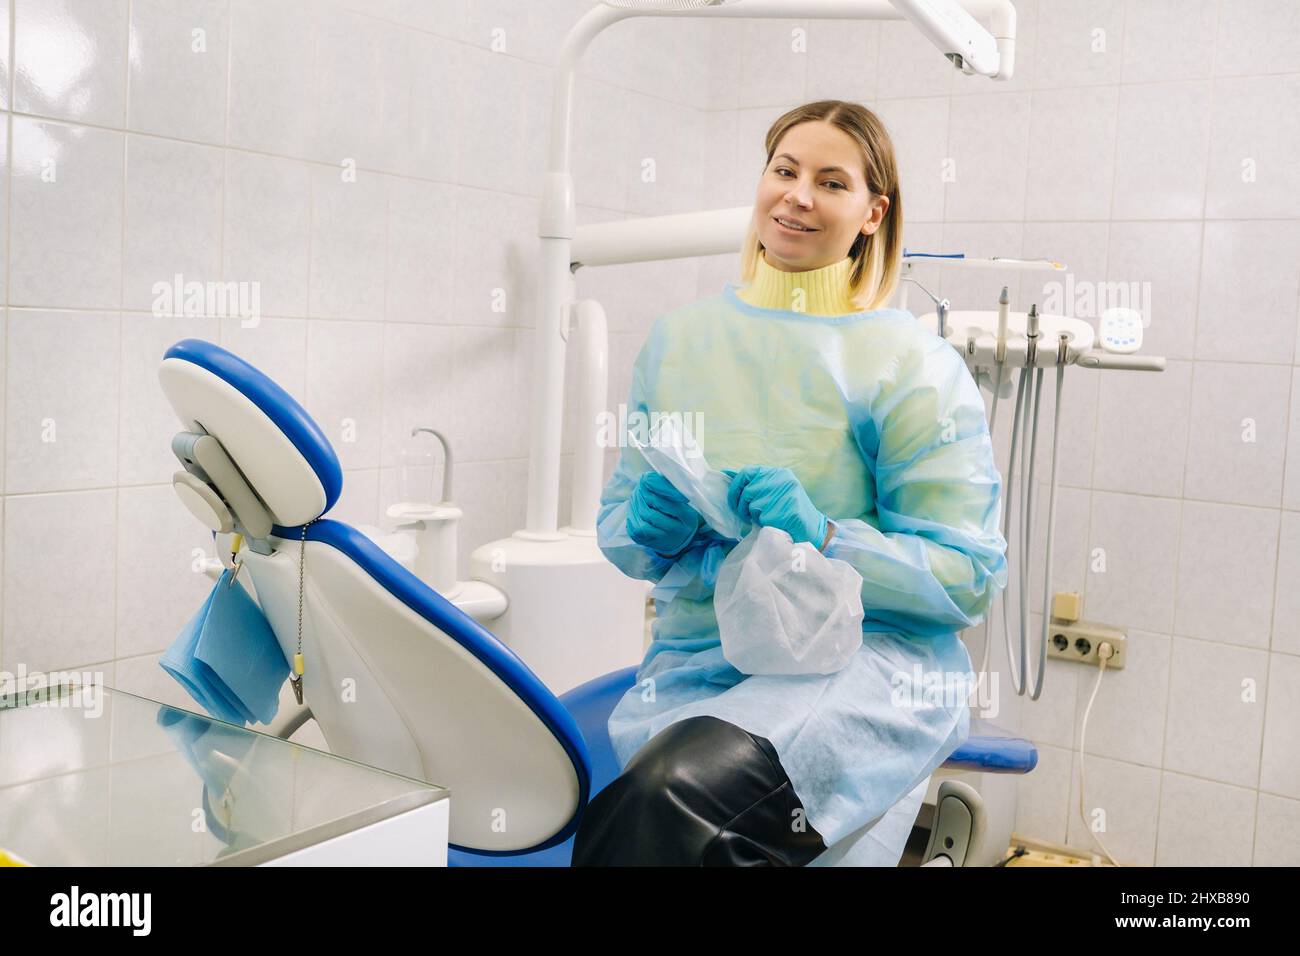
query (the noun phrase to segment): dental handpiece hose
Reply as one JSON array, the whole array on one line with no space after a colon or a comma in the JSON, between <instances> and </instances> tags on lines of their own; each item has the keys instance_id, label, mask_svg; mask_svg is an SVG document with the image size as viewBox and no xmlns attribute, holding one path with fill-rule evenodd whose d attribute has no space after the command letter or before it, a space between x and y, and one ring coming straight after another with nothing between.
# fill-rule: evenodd
<instances>
[{"instance_id":1,"label":"dental handpiece hose","mask_svg":"<svg viewBox=\"0 0 1300 956\"><path fill-rule=\"evenodd\" d=\"M1015 479L1017 454L1023 429L1022 421L1026 386L1029 378L1027 369L1022 368L1019 372L1016 390L1016 398L1012 416L1010 456L1007 471L1005 507L1003 513L1003 535L1007 545L1007 561L1011 561L1013 553L1010 525L1015 503ZM1003 635L1014 687L1018 695L1022 695L1025 664L1023 657L1024 647L1022 642L1020 661L1017 668L1017 655L1013 653L1007 611L1007 597L1011 583L1009 578L1007 586L1000 593L998 598L1001 603Z\"/></svg>"},{"instance_id":2,"label":"dental handpiece hose","mask_svg":"<svg viewBox=\"0 0 1300 956\"><path fill-rule=\"evenodd\" d=\"M1007 323L1009 308L1009 289L1004 285L999 298L999 312L996 354L996 366L997 370L988 423L990 441L994 441L997 414L1005 372L1005 347ZM992 607L985 617L983 633L984 643L983 657L980 668L980 681L985 678L990 658ZM1003 605L1005 626L1005 601ZM969 351L973 354L973 344ZM1004 536L1007 531L1004 525Z\"/></svg>"},{"instance_id":3,"label":"dental handpiece hose","mask_svg":"<svg viewBox=\"0 0 1300 956\"><path fill-rule=\"evenodd\" d=\"M1032 304L1027 317L1027 335L1028 341L1026 374L1033 376L1028 391L1025 413L1027 417L1028 440L1022 444L1022 455L1028 458L1027 468L1022 461L1021 477L1022 483L1021 508L1021 560L1019 569L1020 601L1020 655L1023 679L1027 687L1032 686L1031 696L1036 699L1041 687L1041 675L1036 685L1029 685L1027 651L1029 628L1029 562L1031 555L1033 519L1033 505L1036 464L1036 453L1043 370L1037 366L1037 344L1039 336L1039 321L1036 304Z\"/></svg>"},{"instance_id":4,"label":"dental handpiece hose","mask_svg":"<svg viewBox=\"0 0 1300 956\"><path fill-rule=\"evenodd\" d=\"M1062 333L1058 343L1056 383L1051 460L1051 473L1048 512L1048 526L1043 568L1044 587L1038 670L1030 695L1031 700L1038 700L1043 687L1048 636L1051 625L1053 552L1058 481L1058 456L1061 425L1061 409L1063 378L1067 354L1067 337Z\"/></svg>"}]
</instances>

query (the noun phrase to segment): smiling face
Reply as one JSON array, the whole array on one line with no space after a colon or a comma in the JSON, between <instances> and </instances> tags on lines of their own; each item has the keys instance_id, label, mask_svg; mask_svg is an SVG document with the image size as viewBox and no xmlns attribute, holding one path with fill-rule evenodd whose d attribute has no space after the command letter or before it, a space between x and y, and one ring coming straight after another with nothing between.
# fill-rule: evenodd
<instances>
[{"instance_id":1,"label":"smiling face","mask_svg":"<svg viewBox=\"0 0 1300 956\"><path fill-rule=\"evenodd\" d=\"M754 210L754 224L769 265L787 272L810 271L845 259L859 234L871 235L878 229L890 202L887 197L872 194L864 177L862 149L851 136L827 122L811 121L794 126L783 135L759 183ZM779 224L778 219L807 227L805 232Z\"/></svg>"}]
</instances>

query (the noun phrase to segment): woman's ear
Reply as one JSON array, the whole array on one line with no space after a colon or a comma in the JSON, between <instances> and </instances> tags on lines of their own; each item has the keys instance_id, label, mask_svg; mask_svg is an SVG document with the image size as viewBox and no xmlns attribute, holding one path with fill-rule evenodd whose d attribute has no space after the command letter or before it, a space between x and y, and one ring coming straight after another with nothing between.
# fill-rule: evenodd
<instances>
[{"instance_id":1,"label":"woman's ear","mask_svg":"<svg viewBox=\"0 0 1300 956\"><path fill-rule=\"evenodd\" d=\"M863 235L870 235L877 231L881 224L890 204L889 198L882 195L873 195L871 202L870 213L861 230Z\"/></svg>"}]
</instances>

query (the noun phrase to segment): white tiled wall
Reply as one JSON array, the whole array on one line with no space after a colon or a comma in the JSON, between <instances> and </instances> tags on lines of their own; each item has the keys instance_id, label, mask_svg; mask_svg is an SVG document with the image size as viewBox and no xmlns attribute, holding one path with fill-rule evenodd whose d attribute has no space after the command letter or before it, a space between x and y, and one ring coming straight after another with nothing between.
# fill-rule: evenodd
<instances>
[{"instance_id":1,"label":"white tiled wall","mask_svg":"<svg viewBox=\"0 0 1300 956\"><path fill-rule=\"evenodd\" d=\"M463 554L523 524L537 225L553 64L563 37L589 0L0 0L0 101L5 121L3 378L3 667L100 667L122 687L181 701L155 662L207 588L190 567L206 537L170 496L168 440L174 425L153 378L163 349L184 336L207 337L247 357L299 397L336 443L346 471L338 516L373 525L400 490L401 436L418 423L447 429L458 452ZM1129 666L1106 676L1088 722L1086 776L1074 751L1095 675L1051 661L1041 700L1022 703L1003 681L1001 722L1039 743L1040 767L1019 782L1021 835L1093 849L1077 810L1081 776L1088 807L1105 810L1107 846L1124 862L1147 864L1300 864L1300 706L1286 690L1300 678L1300 441L1300 72L1300 5L1286 0L1020 0L1017 75L1004 85L957 74L905 23L627 20L595 40L576 86L574 178L582 223L750 203L762 165L764 131L785 109L821 97L868 103L893 131L902 171L909 247L990 255L1050 256L1069 262L1075 281L1151 282L1147 350L1169 358L1165 374L1075 372L1066 381L1054 586L1083 592L1086 617L1128 630ZM599 297L610 315L611 403L626 395L631 362L653 318L736 277L738 256L580 272L578 294ZM262 320L153 317L151 286L176 274L260 283ZM1004 282L1021 309L1044 291L1029 275L963 274L934 267L919 273L960 308L989 308ZM1050 421L1040 437L1039 474L1050 460ZM1005 456L1010 408L997 421ZM493 311L495 289L506 289L507 310ZM1046 486L1034 503L1045 528Z\"/></svg>"}]
</instances>

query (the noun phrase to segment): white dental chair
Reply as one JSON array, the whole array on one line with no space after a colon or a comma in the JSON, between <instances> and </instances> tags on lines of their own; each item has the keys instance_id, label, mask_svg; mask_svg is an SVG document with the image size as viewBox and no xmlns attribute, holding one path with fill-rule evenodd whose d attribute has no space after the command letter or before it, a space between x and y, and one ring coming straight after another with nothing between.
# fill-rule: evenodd
<instances>
[{"instance_id":1,"label":"white dental chair","mask_svg":"<svg viewBox=\"0 0 1300 956\"><path fill-rule=\"evenodd\" d=\"M568 865L581 810L620 771L606 729L609 713L634 680L635 666L606 674L557 698L509 648L348 524L323 518L342 491L342 470L328 439L302 407L274 382L233 353L200 339L185 339L166 350L159 372L162 389L185 428L171 443L183 467L172 482L185 507L216 534L240 533L244 542L236 558L289 662L302 642L304 699L333 753L450 788L450 865ZM946 865L963 865L980 839L979 795L951 780L942 786L928 857ZM1032 744L1012 738L974 734L943 766L1000 773L1025 773L1037 763ZM300 593L300 552L306 557Z\"/></svg>"}]
</instances>

